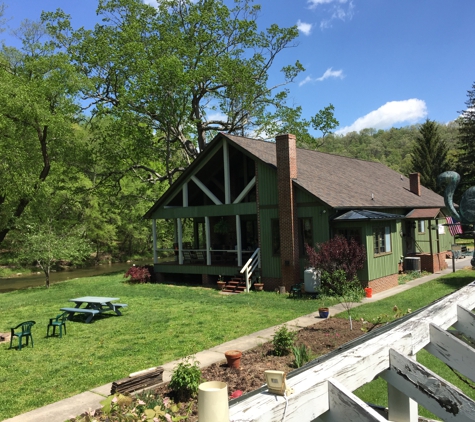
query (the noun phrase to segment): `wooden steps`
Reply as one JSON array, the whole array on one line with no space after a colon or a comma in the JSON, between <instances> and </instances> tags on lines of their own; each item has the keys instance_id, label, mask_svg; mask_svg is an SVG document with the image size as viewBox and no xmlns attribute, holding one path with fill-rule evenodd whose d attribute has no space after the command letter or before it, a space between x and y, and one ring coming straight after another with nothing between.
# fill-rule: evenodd
<instances>
[{"instance_id":1,"label":"wooden steps","mask_svg":"<svg viewBox=\"0 0 475 422\"><path fill-rule=\"evenodd\" d=\"M238 294L244 292L246 288L246 284L244 278L241 276L235 276L228 281L227 281L222 291L222 293L233 294Z\"/></svg>"}]
</instances>

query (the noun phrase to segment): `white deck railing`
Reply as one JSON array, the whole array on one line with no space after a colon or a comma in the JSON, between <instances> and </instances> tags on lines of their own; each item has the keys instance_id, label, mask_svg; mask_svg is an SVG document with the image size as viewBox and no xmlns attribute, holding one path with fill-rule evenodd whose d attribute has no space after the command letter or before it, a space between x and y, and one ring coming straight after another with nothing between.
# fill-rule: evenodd
<instances>
[{"instance_id":1,"label":"white deck railing","mask_svg":"<svg viewBox=\"0 0 475 422\"><path fill-rule=\"evenodd\" d=\"M244 274L246 285L246 292L249 292L251 285L250 287L250 282L252 275L256 268L261 268L260 252L260 248L257 248L246 263L244 265L240 271L241 274Z\"/></svg>"},{"instance_id":2,"label":"white deck railing","mask_svg":"<svg viewBox=\"0 0 475 422\"><path fill-rule=\"evenodd\" d=\"M475 307L475 281L465 287L421 310L374 332L369 333L349 346L313 361L288 376L287 385L295 391L287 397L270 394L265 386L258 390L247 394L230 403L229 416L233 422L267 421L305 422L310 421L326 422L347 421L373 421L418 422L418 403L445 421L475 421L475 402L456 387L416 361L415 354L423 348L475 383L475 350L467 343L460 340L448 328L453 327L460 333L471 339L475 339L475 315L471 312ZM353 391L376 378L381 377L387 382L388 394L388 418L384 417L373 408L354 395Z\"/></svg>"}]
</instances>

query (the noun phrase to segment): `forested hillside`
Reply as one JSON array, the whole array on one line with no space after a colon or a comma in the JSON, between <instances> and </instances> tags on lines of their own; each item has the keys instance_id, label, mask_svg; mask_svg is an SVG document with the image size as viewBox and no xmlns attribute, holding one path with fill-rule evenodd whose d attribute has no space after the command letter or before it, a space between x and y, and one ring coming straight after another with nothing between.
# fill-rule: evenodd
<instances>
[{"instance_id":1,"label":"forested hillside","mask_svg":"<svg viewBox=\"0 0 475 422\"><path fill-rule=\"evenodd\" d=\"M413 146L419 134L420 125L412 125L399 128L392 128L388 130L376 130L369 128L358 132L352 132L343 136L333 135L327 136L323 145L319 150L325 152L356 158L373 161L378 161L399 172L406 175L413 171L411 157ZM439 123L437 126L442 139L446 141L450 150L450 156L455 157L457 149L458 125L455 121L448 124Z\"/></svg>"}]
</instances>

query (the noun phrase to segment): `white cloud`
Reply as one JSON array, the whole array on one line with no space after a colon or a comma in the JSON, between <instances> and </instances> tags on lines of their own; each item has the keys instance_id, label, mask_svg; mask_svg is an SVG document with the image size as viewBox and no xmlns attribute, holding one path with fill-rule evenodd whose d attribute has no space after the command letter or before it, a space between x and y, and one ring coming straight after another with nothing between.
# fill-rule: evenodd
<instances>
[{"instance_id":1,"label":"white cloud","mask_svg":"<svg viewBox=\"0 0 475 422\"><path fill-rule=\"evenodd\" d=\"M362 117L358 118L352 125L339 129L334 133L342 135L354 131L358 132L366 128L382 129L386 129L400 123L414 123L427 116L427 109L426 104L423 100L417 99L409 99L407 100L386 102L386 104Z\"/></svg>"},{"instance_id":2,"label":"white cloud","mask_svg":"<svg viewBox=\"0 0 475 422\"><path fill-rule=\"evenodd\" d=\"M315 9L322 5L327 5L326 10L329 16L321 20L320 25L320 29L324 29L332 27L332 22L337 19L338 19L344 22L352 19L354 15L354 5L353 0L307 0L310 9Z\"/></svg>"},{"instance_id":3,"label":"white cloud","mask_svg":"<svg viewBox=\"0 0 475 422\"><path fill-rule=\"evenodd\" d=\"M220 112L215 112L211 113L206 116L208 122L209 121L222 121L227 122L228 120L228 116Z\"/></svg>"},{"instance_id":4,"label":"white cloud","mask_svg":"<svg viewBox=\"0 0 475 422\"><path fill-rule=\"evenodd\" d=\"M300 31L305 35L310 35L311 31L313 25L308 23L303 22L299 19L297 23L297 27L299 31Z\"/></svg>"},{"instance_id":5,"label":"white cloud","mask_svg":"<svg viewBox=\"0 0 475 422\"><path fill-rule=\"evenodd\" d=\"M308 7L312 9L318 7L318 5L325 4L334 3L345 3L349 0L308 0L307 2L311 5Z\"/></svg>"},{"instance_id":6,"label":"white cloud","mask_svg":"<svg viewBox=\"0 0 475 422\"><path fill-rule=\"evenodd\" d=\"M299 86L302 86L307 83L314 81L314 79L313 79L309 76L307 76L304 80L299 83Z\"/></svg>"},{"instance_id":7,"label":"white cloud","mask_svg":"<svg viewBox=\"0 0 475 422\"><path fill-rule=\"evenodd\" d=\"M322 81L329 78L338 78L342 79L344 77L343 72L342 70L332 70L332 68L328 68L322 76L316 79L318 81Z\"/></svg>"},{"instance_id":8,"label":"white cloud","mask_svg":"<svg viewBox=\"0 0 475 422\"><path fill-rule=\"evenodd\" d=\"M335 72L332 68L328 68L322 76L318 78L313 78L309 76L308 76L303 80L299 83L299 87L311 82L324 81L325 79L332 78L338 78L342 79L346 76L343 74L343 70L335 70Z\"/></svg>"}]
</instances>

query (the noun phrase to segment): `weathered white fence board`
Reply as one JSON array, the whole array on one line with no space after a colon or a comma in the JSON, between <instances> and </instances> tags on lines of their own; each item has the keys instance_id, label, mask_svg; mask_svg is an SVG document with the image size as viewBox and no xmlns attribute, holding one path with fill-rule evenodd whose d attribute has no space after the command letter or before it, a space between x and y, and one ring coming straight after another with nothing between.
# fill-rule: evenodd
<instances>
[{"instance_id":1,"label":"weathered white fence board","mask_svg":"<svg viewBox=\"0 0 475 422\"><path fill-rule=\"evenodd\" d=\"M471 347L448 332L433 324L430 324L429 328L431 342L424 348L430 353L454 369L460 372L473 381L475 381L475 351Z\"/></svg>"},{"instance_id":2,"label":"weathered white fence board","mask_svg":"<svg viewBox=\"0 0 475 422\"><path fill-rule=\"evenodd\" d=\"M364 342L323 361L313 364L306 370L288 378L287 383L295 392L288 397L288 405L283 397L278 397L265 392L242 398L230 407L230 421L281 421L285 411L285 422L302 422L311 421L327 412L330 407L328 380L333 379L349 391L353 391L371 380L389 368L389 349L393 349L402 355L414 355L431 341L429 326L432 323L444 330L454 325L461 331L475 333L475 322L466 309L475 309L475 283L469 285L435 303L388 331L376 336L372 335ZM470 420L475 420L475 411ZM464 312L462 322L459 315ZM470 408L467 401L465 408Z\"/></svg>"},{"instance_id":3,"label":"weathered white fence board","mask_svg":"<svg viewBox=\"0 0 475 422\"><path fill-rule=\"evenodd\" d=\"M444 421L473 422L475 417L475 402L457 388L417 362L391 349L390 352L390 368L381 374L384 379L439 417Z\"/></svg>"},{"instance_id":4,"label":"weathered white fence board","mask_svg":"<svg viewBox=\"0 0 475 422\"><path fill-rule=\"evenodd\" d=\"M458 320L454 325L455 328L471 339L475 341L475 315L468 309L462 306L458 306L457 309Z\"/></svg>"},{"instance_id":5,"label":"weathered white fence board","mask_svg":"<svg viewBox=\"0 0 475 422\"><path fill-rule=\"evenodd\" d=\"M379 414L368 405L356 396L343 385L334 379L330 379L328 383L329 399L330 409L319 418L319 421L324 422L340 422L344 421L349 422L387 422L387 420Z\"/></svg>"}]
</instances>

